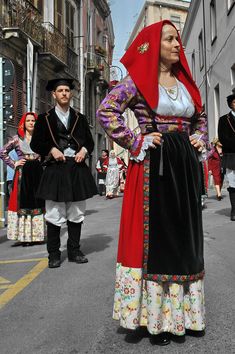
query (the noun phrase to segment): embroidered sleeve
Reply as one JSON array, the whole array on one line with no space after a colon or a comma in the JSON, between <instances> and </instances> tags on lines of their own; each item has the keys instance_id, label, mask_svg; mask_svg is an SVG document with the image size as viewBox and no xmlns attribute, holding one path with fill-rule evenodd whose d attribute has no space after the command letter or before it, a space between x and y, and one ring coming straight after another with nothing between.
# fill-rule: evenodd
<instances>
[{"instance_id":1,"label":"embroidered sleeve","mask_svg":"<svg viewBox=\"0 0 235 354\"><path fill-rule=\"evenodd\" d=\"M117 85L106 97L102 102L97 112L97 118L103 128L111 139L124 148L130 150L132 155L138 155L142 144L142 137L140 133L136 133L131 130L125 123L124 117L122 116L125 110L129 107L131 100L136 96L137 90L131 78L127 76L124 80Z\"/></svg>"},{"instance_id":2,"label":"embroidered sleeve","mask_svg":"<svg viewBox=\"0 0 235 354\"><path fill-rule=\"evenodd\" d=\"M14 169L15 168L14 163L14 161L10 158L9 153L17 147L18 147L18 138L19 137L15 136L7 142L2 148L0 151L0 157L4 162L8 166Z\"/></svg>"}]
</instances>

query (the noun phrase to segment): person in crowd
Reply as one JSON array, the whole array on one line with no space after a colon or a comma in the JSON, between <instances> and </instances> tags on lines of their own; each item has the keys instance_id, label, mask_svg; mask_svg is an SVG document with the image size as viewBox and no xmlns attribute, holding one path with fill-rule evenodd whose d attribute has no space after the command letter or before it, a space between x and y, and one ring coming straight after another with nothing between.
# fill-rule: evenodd
<instances>
[{"instance_id":1,"label":"person in crowd","mask_svg":"<svg viewBox=\"0 0 235 354\"><path fill-rule=\"evenodd\" d=\"M181 337L183 342L185 333L200 335L204 335L205 324L203 239L201 197L201 179L199 159L207 143L206 115L202 110L200 93L191 75L177 29L170 21L165 20L146 27L140 32L127 50L121 61L129 73L103 100L97 112L97 118L109 137L131 153L123 202L117 260L116 283L113 317L125 328L135 329L139 326L145 326L152 335L151 340L154 344L163 345L169 344L172 336ZM139 124L140 133L133 132L126 125L122 115L127 107L133 111Z\"/></svg>"},{"instance_id":2,"label":"person in crowd","mask_svg":"<svg viewBox=\"0 0 235 354\"><path fill-rule=\"evenodd\" d=\"M22 117L19 123L17 134L10 139L3 147L0 151L0 158L11 168L15 170L12 190L10 195L7 218L8 219L7 232L8 239L22 242L23 246L44 242L45 238L44 205L44 201L36 197L36 194L43 171L40 160L40 156L30 148L30 144L37 116L34 112L27 112ZM14 149L17 155L17 159L13 161L11 153Z\"/></svg>"},{"instance_id":3,"label":"person in crowd","mask_svg":"<svg viewBox=\"0 0 235 354\"><path fill-rule=\"evenodd\" d=\"M226 176L228 180L229 185L228 190L230 199L231 207L231 216L230 214L231 221L235 221L235 92L227 97L227 103L230 109L230 112L220 117L218 127L218 138L222 145L223 156L222 161L222 166L226 171Z\"/></svg>"},{"instance_id":4,"label":"person in crowd","mask_svg":"<svg viewBox=\"0 0 235 354\"><path fill-rule=\"evenodd\" d=\"M119 189L121 193L124 193L125 188L126 176L127 170L127 166L125 162L124 158L120 158L123 164L123 167L121 171L120 172L120 184Z\"/></svg>"},{"instance_id":5,"label":"person in crowd","mask_svg":"<svg viewBox=\"0 0 235 354\"><path fill-rule=\"evenodd\" d=\"M114 150L110 150L109 157L104 161L103 166L103 167L107 174L106 177L106 197L107 199L111 199L118 196L118 191L120 180L120 172L123 167L123 163L119 157L117 157Z\"/></svg>"},{"instance_id":6,"label":"person in crowd","mask_svg":"<svg viewBox=\"0 0 235 354\"><path fill-rule=\"evenodd\" d=\"M97 193L96 185L89 168L85 162L86 157L93 151L94 144L87 120L85 116L77 112L69 105L72 97L72 90L74 87L73 80L65 78L60 78L48 81L46 89L51 92L56 103L55 107L47 112L40 115L35 125L35 129L31 142L32 149L38 153L45 159L44 162L45 167L39 187L38 192L39 197L45 200L46 212L45 216L47 223L47 248L49 256L48 264L49 268L55 268L60 267L61 263L60 240L60 232L62 224L67 222L68 232L67 248L69 261L77 263L87 263L88 260L80 249L80 243L81 229L84 218L86 203L86 199L90 198Z\"/></svg>"},{"instance_id":7,"label":"person in crowd","mask_svg":"<svg viewBox=\"0 0 235 354\"><path fill-rule=\"evenodd\" d=\"M101 155L99 158L96 164L97 175L98 179L98 191L100 196L101 196L106 192L105 188L106 176L106 172L104 171L103 164L106 159L107 158L109 154L108 150L104 149L104 151L103 149Z\"/></svg>"},{"instance_id":8,"label":"person in crowd","mask_svg":"<svg viewBox=\"0 0 235 354\"><path fill-rule=\"evenodd\" d=\"M208 169L211 174L212 174L215 188L216 190L216 196L218 201L222 201L222 196L221 191L223 183L223 177L224 179L222 165L221 161L222 157L222 146L218 138L214 138L211 144L212 149L210 154L208 158Z\"/></svg>"}]
</instances>

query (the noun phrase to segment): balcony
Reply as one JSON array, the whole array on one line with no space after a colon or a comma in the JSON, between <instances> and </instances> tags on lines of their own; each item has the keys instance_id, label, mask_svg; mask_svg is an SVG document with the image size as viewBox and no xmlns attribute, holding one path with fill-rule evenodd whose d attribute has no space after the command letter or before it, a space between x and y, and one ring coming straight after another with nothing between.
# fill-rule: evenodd
<instances>
[{"instance_id":1,"label":"balcony","mask_svg":"<svg viewBox=\"0 0 235 354\"><path fill-rule=\"evenodd\" d=\"M43 42L43 38L42 17L38 10L29 2L26 0L17 0L13 1L8 1L6 6L2 8L2 25L3 37L4 39L25 38L29 37L33 41L35 45L41 46Z\"/></svg>"},{"instance_id":2,"label":"balcony","mask_svg":"<svg viewBox=\"0 0 235 354\"><path fill-rule=\"evenodd\" d=\"M89 52L88 50L86 65L87 65L87 72L90 73L94 73L92 74L100 79L98 80L103 80L107 82L108 83L110 79L110 69L109 65L106 60L104 56L102 56L95 51L94 53L91 45Z\"/></svg>"},{"instance_id":3,"label":"balcony","mask_svg":"<svg viewBox=\"0 0 235 354\"><path fill-rule=\"evenodd\" d=\"M40 55L46 57L50 60L55 61L55 63L59 66L66 66L67 60L67 52L66 39L64 35L54 26L50 23L49 22L45 23L44 21L43 26L43 49Z\"/></svg>"},{"instance_id":4,"label":"balcony","mask_svg":"<svg viewBox=\"0 0 235 354\"><path fill-rule=\"evenodd\" d=\"M78 56L73 50L68 47L67 48L67 67L65 70L66 72L74 78L78 79L79 65L79 61Z\"/></svg>"}]
</instances>

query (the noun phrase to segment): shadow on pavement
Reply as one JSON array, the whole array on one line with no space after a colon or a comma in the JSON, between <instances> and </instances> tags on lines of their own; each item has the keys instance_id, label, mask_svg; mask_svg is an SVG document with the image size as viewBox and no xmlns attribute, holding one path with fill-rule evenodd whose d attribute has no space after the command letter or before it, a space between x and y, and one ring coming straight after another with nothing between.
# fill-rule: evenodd
<instances>
[{"instance_id":1,"label":"shadow on pavement","mask_svg":"<svg viewBox=\"0 0 235 354\"><path fill-rule=\"evenodd\" d=\"M224 215L230 217L230 215L231 209L229 208L225 208L227 209L221 209L216 211L215 213L220 215Z\"/></svg>"},{"instance_id":2,"label":"shadow on pavement","mask_svg":"<svg viewBox=\"0 0 235 354\"><path fill-rule=\"evenodd\" d=\"M109 244L112 240L112 238L103 234L94 234L89 237L83 238L81 240L81 248L83 252L87 255L96 252L100 252L109 247Z\"/></svg>"},{"instance_id":3,"label":"shadow on pavement","mask_svg":"<svg viewBox=\"0 0 235 354\"><path fill-rule=\"evenodd\" d=\"M90 215L94 213L97 213L98 211L99 210L91 209L90 210L86 210L85 214L86 216Z\"/></svg>"},{"instance_id":4,"label":"shadow on pavement","mask_svg":"<svg viewBox=\"0 0 235 354\"><path fill-rule=\"evenodd\" d=\"M146 327L140 327L135 330L131 330L120 327L119 327L117 331L118 334L126 335L125 336L124 340L128 343L136 344L140 342L143 338L150 337L150 335Z\"/></svg>"}]
</instances>

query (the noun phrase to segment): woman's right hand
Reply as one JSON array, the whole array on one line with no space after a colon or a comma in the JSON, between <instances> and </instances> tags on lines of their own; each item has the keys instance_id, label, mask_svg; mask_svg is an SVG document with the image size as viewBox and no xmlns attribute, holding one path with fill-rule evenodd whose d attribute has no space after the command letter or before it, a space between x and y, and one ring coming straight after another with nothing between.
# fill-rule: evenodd
<instances>
[{"instance_id":1,"label":"woman's right hand","mask_svg":"<svg viewBox=\"0 0 235 354\"><path fill-rule=\"evenodd\" d=\"M14 166L16 169L18 166L22 166L26 163L26 159L21 159L17 161L15 161Z\"/></svg>"},{"instance_id":2,"label":"woman's right hand","mask_svg":"<svg viewBox=\"0 0 235 354\"><path fill-rule=\"evenodd\" d=\"M162 139L161 140L162 134L158 132L154 132L152 133L144 135L147 136L153 137L152 143L156 146L157 145L161 145Z\"/></svg>"}]
</instances>

